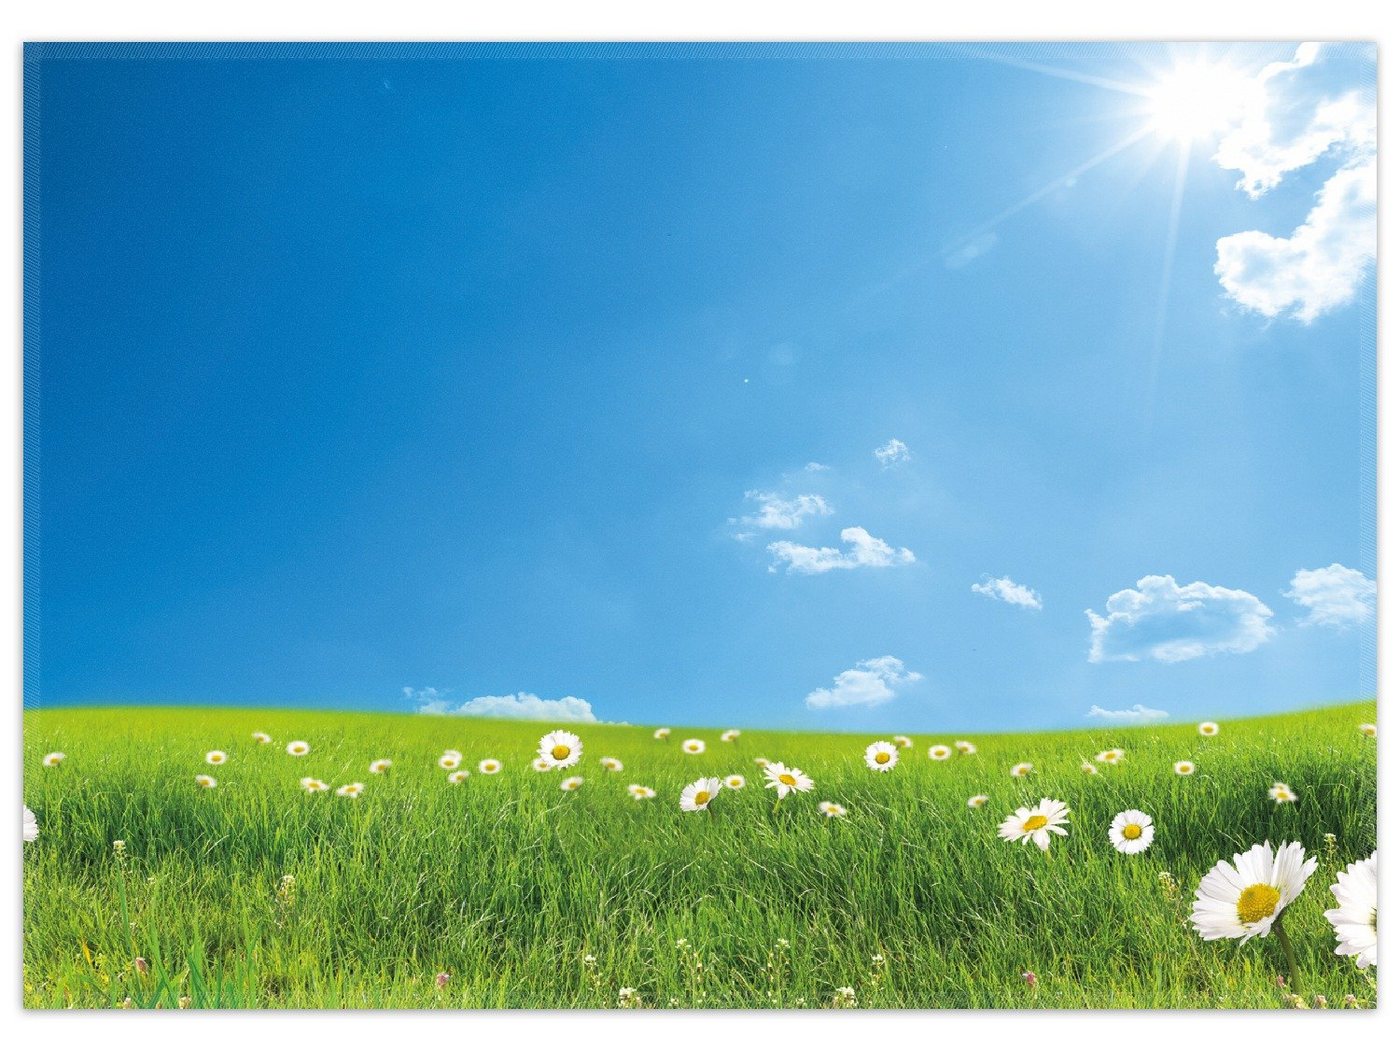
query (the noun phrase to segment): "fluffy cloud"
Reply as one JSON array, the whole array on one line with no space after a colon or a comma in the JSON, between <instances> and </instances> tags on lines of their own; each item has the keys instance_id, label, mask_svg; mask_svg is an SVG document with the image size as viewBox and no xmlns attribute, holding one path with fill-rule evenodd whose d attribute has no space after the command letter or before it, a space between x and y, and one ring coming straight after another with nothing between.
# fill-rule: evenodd
<instances>
[{"instance_id":1,"label":"fluffy cloud","mask_svg":"<svg viewBox=\"0 0 1400 1050\"><path fill-rule=\"evenodd\" d=\"M1090 662L1150 659L1166 662L1179 662L1217 653L1245 653L1253 650L1271 637L1275 630L1268 622L1274 613L1255 596L1245 591L1210 585L1199 581L1181 587L1172 576L1147 576L1138 581L1136 589L1124 589L1107 598L1105 617L1086 609L1091 625Z\"/></svg>"},{"instance_id":2,"label":"fluffy cloud","mask_svg":"<svg viewBox=\"0 0 1400 1050\"><path fill-rule=\"evenodd\" d=\"M785 564L788 573L817 574L839 569L853 569L863 567L886 567L909 564L916 560L914 554L907 548L894 548L881 539L872 536L863 527L851 527L841 530L840 539L848 546L844 551L829 547L810 547L787 541L780 541L769 544L767 549L775 560L768 570L776 573L780 565Z\"/></svg>"},{"instance_id":3,"label":"fluffy cloud","mask_svg":"<svg viewBox=\"0 0 1400 1050\"><path fill-rule=\"evenodd\" d=\"M843 671L835 676L833 687L816 689L807 695L805 701L808 708L819 709L860 705L874 706L886 703L895 698L899 691L906 686L921 681L924 676L918 672L906 671L902 661L892 656L886 656L859 662L854 668Z\"/></svg>"},{"instance_id":4,"label":"fluffy cloud","mask_svg":"<svg viewBox=\"0 0 1400 1050\"><path fill-rule=\"evenodd\" d=\"M1302 622L1306 625L1322 625L1340 627L1366 622L1374 616L1377 591L1376 583L1357 570L1335 563L1324 568L1297 571L1292 579L1290 588L1285 595L1306 609L1307 613Z\"/></svg>"},{"instance_id":5,"label":"fluffy cloud","mask_svg":"<svg viewBox=\"0 0 1400 1050\"><path fill-rule=\"evenodd\" d=\"M419 713L569 723L592 723L598 721L588 701L571 696L553 700L540 698L536 695L524 692L499 696L478 696L455 707L434 689L416 691L405 689L405 694L418 696L433 694L418 705Z\"/></svg>"},{"instance_id":6,"label":"fluffy cloud","mask_svg":"<svg viewBox=\"0 0 1400 1050\"><path fill-rule=\"evenodd\" d=\"M1316 67L1322 65L1323 48L1316 44L1301 44L1291 61L1268 64L1245 87L1236 116L1213 158L1223 168L1241 172L1237 187L1256 200L1281 183L1286 174L1328 157L1335 159L1335 173L1324 183L1305 221L1284 238L1253 229L1218 239L1215 272L1227 294L1243 306L1271 318L1286 313L1305 323L1350 301L1376 260L1376 106L1358 90L1324 96Z\"/></svg>"},{"instance_id":7,"label":"fluffy cloud","mask_svg":"<svg viewBox=\"0 0 1400 1050\"><path fill-rule=\"evenodd\" d=\"M887 468L901 462L906 462L910 460L911 454L907 445L898 438L891 438L887 443L874 450L873 454L883 467Z\"/></svg>"},{"instance_id":8,"label":"fluffy cloud","mask_svg":"<svg viewBox=\"0 0 1400 1050\"><path fill-rule=\"evenodd\" d=\"M801 494L789 499L776 493L751 490L745 493L745 498L758 504L757 513L739 519L742 524L761 529L778 530L791 530L799 527L807 517L830 515L834 510L822 496L813 494Z\"/></svg>"},{"instance_id":9,"label":"fluffy cloud","mask_svg":"<svg viewBox=\"0 0 1400 1050\"><path fill-rule=\"evenodd\" d=\"M1042 603L1040 595L1032 589L1016 583L1007 577L993 579L984 577L984 581L971 587L972 592L1011 604L1032 609L1042 609Z\"/></svg>"},{"instance_id":10,"label":"fluffy cloud","mask_svg":"<svg viewBox=\"0 0 1400 1050\"><path fill-rule=\"evenodd\" d=\"M1126 710L1108 710L1096 705L1091 706L1086 717L1117 723L1144 723L1163 720L1169 716L1167 711L1149 708L1139 703Z\"/></svg>"}]
</instances>

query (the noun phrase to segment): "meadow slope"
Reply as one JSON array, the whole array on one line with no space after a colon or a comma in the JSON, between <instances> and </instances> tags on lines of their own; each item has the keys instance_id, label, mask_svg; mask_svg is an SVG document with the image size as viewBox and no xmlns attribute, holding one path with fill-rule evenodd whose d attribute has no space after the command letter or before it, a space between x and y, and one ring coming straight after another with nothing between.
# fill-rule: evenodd
<instances>
[{"instance_id":1,"label":"meadow slope","mask_svg":"<svg viewBox=\"0 0 1400 1050\"><path fill-rule=\"evenodd\" d=\"M629 986L646 1007L828 1007L843 986L861 1007L1279 1007L1277 940L1203 943L1186 923L1196 882L1217 861L1260 841L1302 840L1320 868L1286 916L1308 995L1374 1001L1374 979L1337 955L1324 915L1336 870L1376 848L1376 749L1357 724L1376 721L1374 702L1222 724L1220 736L1203 739L1192 725L968 737L978 753L932 762L926 749L964 734L919 735L887 774L866 769L862 750L875 736L748 731L724 744L716 730L678 728L662 743L646 727L572 725L584 740L580 790L561 792L562 773L531 770L536 740L550 725L442 717L242 709L78 708L25 713L24 795L42 830L24 849L24 1003L30 1007L610 1007ZM1042 851L997 839L999 820L1045 796L1071 805L1070 835ZM1110 848L1107 826L1126 807L1153 815L1158 836L1146 854L1125 857ZM722 793L709 813L681 813L676 798L692 778L744 774L748 787ZM775 804L755 757L796 764L816 779L815 791ZM361 798L302 792L297 781L308 774L335 785L363 782ZM461 750L470 778L454 787L435 763L446 747ZM1088 777L1080 763L1107 747L1125 748L1126 760ZM1299 801L1277 806L1267 792L1276 779L1292 784ZM639 803L625 790L633 782L655 787L657 798ZM846 818L823 818L819 799L847 806ZM476 764L489 756L505 764L500 775L481 775ZM681 740L704 738L705 754L683 755ZM312 753L292 758L283 745L305 739ZM391 772L371 776L369 762L390 757ZM1193 777L1172 772L1179 758L1197 763ZM216 747L230 759L215 769L203 757ZM1013 780L1011 765L1033 762L1033 774ZM619 758L623 772L604 772L601 756ZM195 786L198 773L218 778L212 791ZM47 752L67 754L59 767L42 766ZM972 794L991 797L985 809L968 809Z\"/></svg>"}]
</instances>

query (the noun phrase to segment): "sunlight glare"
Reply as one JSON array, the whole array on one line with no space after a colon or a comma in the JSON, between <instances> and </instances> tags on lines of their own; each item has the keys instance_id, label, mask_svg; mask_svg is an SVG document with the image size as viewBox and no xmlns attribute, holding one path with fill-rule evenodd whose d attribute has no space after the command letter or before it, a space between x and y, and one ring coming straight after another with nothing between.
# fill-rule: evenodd
<instances>
[{"instance_id":1,"label":"sunlight glare","mask_svg":"<svg viewBox=\"0 0 1400 1050\"><path fill-rule=\"evenodd\" d=\"M1148 91L1150 127L1160 136L1184 144L1207 138L1221 131L1245 110L1255 85L1253 80L1237 70L1222 64L1196 64L1177 66L1161 77Z\"/></svg>"}]
</instances>

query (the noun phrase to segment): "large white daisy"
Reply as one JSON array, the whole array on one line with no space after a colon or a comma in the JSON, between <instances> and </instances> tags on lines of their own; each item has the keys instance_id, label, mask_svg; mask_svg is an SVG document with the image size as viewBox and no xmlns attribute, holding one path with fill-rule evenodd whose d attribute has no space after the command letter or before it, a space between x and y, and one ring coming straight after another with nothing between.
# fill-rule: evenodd
<instances>
[{"instance_id":1,"label":"large white daisy","mask_svg":"<svg viewBox=\"0 0 1400 1050\"><path fill-rule=\"evenodd\" d=\"M1222 860L1203 877L1197 890L1191 920L1203 940L1234 938L1244 942L1254 937L1267 935L1275 921L1289 904L1300 895L1317 862L1315 858L1305 858L1302 843L1294 842L1283 846L1276 853L1267 840L1244 853L1235 854L1233 865Z\"/></svg>"},{"instance_id":2,"label":"large white daisy","mask_svg":"<svg viewBox=\"0 0 1400 1050\"><path fill-rule=\"evenodd\" d=\"M1064 802L1043 797L1039 804L1033 808L1021 807L1003 821L998 830L1001 838L1008 841L1032 842L1043 851L1048 850L1050 842L1050 833L1067 836L1068 832L1063 826L1069 819L1069 808Z\"/></svg>"},{"instance_id":3,"label":"large white daisy","mask_svg":"<svg viewBox=\"0 0 1400 1050\"><path fill-rule=\"evenodd\" d=\"M571 767L579 762L582 756L583 746L579 736L566 730L558 729L544 735L539 741L538 750L539 756L550 760L556 768L562 769Z\"/></svg>"},{"instance_id":4,"label":"large white daisy","mask_svg":"<svg viewBox=\"0 0 1400 1050\"><path fill-rule=\"evenodd\" d=\"M865 750L864 756L866 765L873 770L881 772L886 772L894 767L898 761L897 745L884 740L871 743Z\"/></svg>"},{"instance_id":5,"label":"large white daisy","mask_svg":"<svg viewBox=\"0 0 1400 1050\"><path fill-rule=\"evenodd\" d=\"M1330 888L1339 906L1325 911L1324 915L1332 925L1338 942L1335 953L1342 956L1355 956L1356 965L1360 970L1377 964L1377 855L1374 851L1369 858L1349 864L1337 877L1337 881Z\"/></svg>"},{"instance_id":6,"label":"large white daisy","mask_svg":"<svg viewBox=\"0 0 1400 1050\"><path fill-rule=\"evenodd\" d=\"M1155 835L1155 830L1152 817L1138 810L1128 810L1119 813L1111 823L1108 834L1111 843L1118 852L1126 854L1136 854L1144 852L1151 844Z\"/></svg>"},{"instance_id":7,"label":"large white daisy","mask_svg":"<svg viewBox=\"0 0 1400 1050\"><path fill-rule=\"evenodd\" d=\"M722 788L719 778L710 777L697 780L686 786L681 793L679 803L681 810L688 812L694 812L706 810Z\"/></svg>"},{"instance_id":8,"label":"large white daisy","mask_svg":"<svg viewBox=\"0 0 1400 1050\"><path fill-rule=\"evenodd\" d=\"M775 789L779 799L785 798L789 792L807 792L814 788L814 780L795 767L790 768L779 762L770 762L764 768L764 774L767 781L765 787Z\"/></svg>"}]
</instances>

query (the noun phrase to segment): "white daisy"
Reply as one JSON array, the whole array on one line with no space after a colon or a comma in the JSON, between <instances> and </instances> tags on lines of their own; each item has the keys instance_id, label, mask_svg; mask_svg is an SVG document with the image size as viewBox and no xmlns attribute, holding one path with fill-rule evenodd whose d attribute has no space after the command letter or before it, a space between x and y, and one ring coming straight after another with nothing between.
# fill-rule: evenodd
<instances>
[{"instance_id":1,"label":"white daisy","mask_svg":"<svg viewBox=\"0 0 1400 1050\"><path fill-rule=\"evenodd\" d=\"M814 781L799 769L786 767L783 763L770 762L763 769L767 781L766 788L770 787L776 790L779 799L785 798L789 792L808 792L814 787Z\"/></svg>"},{"instance_id":2,"label":"white daisy","mask_svg":"<svg viewBox=\"0 0 1400 1050\"><path fill-rule=\"evenodd\" d=\"M538 750L539 756L550 760L555 768L562 769L568 768L578 763L582 757L583 745L579 737L573 733L560 728L544 735L539 741Z\"/></svg>"},{"instance_id":3,"label":"white daisy","mask_svg":"<svg viewBox=\"0 0 1400 1050\"><path fill-rule=\"evenodd\" d=\"M613 757L605 757L600 760L600 764L606 771L613 772L621 772L624 768L623 763L619 760Z\"/></svg>"},{"instance_id":4,"label":"white daisy","mask_svg":"<svg viewBox=\"0 0 1400 1050\"><path fill-rule=\"evenodd\" d=\"M206 789L214 789L217 785L217 781L214 777L204 774L199 774L194 778L198 787Z\"/></svg>"},{"instance_id":5,"label":"white daisy","mask_svg":"<svg viewBox=\"0 0 1400 1050\"><path fill-rule=\"evenodd\" d=\"M453 749L444 749L443 755L448 756L454 759L459 763L461 762L464 756L460 751Z\"/></svg>"},{"instance_id":6,"label":"white daisy","mask_svg":"<svg viewBox=\"0 0 1400 1050\"><path fill-rule=\"evenodd\" d=\"M1026 762L1016 764L1011 767L1010 774L1013 778L1021 778L1030 774L1033 770L1033 764Z\"/></svg>"},{"instance_id":7,"label":"white daisy","mask_svg":"<svg viewBox=\"0 0 1400 1050\"><path fill-rule=\"evenodd\" d=\"M734 741L741 735L740 730L736 729L727 729L720 736L721 742L730 743Z\"/></svg>"},{"instance_id":8,"label":"white daisy","mask_svg":"<svg viewBox=\"0 0 1400 1050\"><path fill-rule=\"evenodd\" d=\"M1137 854L1143 852L1151 845L1155 835L1155 830L1152 818L1139 810L1128 810L1119 813L1113 820L1108 831L1108 836L1116 851L1126 854Z\"/></svg>"},{"instance_id":9,"label":"white daisy","mask_svg":"<svg viewBox=\"0 0 1400 1050\"><path fill-rule=\"evenodd\" d=\"M928 756L931 760L940 761L944 761L950 758L953 752L948 746L941 744L932 745L928 750Z\"/></svg>"},{"instance_id":10,"label":"white daisy","mask_svg":"<svg viewBox=\"0 0 1400 1050\"><path fill-rule=\"evenodd\" d=\"M1276 805L1296 802L1298 798L1297 794L1293 791L1289 785L1283 782L1275 782L1270 789L1269 796L1275 801Z\"/></svg>"},{"instance_id":11,"label":"white daisy","mask_svg":"<svg viewBox=\"0 0 1400 1050\"><path fill-rule=\"evenodd\" d=\"M1219 725L1210 721L1203 721L1198 726L1198 732L1201 736L1210 737L1216 736L1219 732Z\"/></svg>"},{"instance_id":12,"label":"white daisy","mask_svg":"<svg viewBox=\"0 0 1400 1050\"><path fill-rule=\"evenodd\" d=\"M1120 749L1113 748L1101 752L1095 756L1095 761L1112 765L1118 764L1124 758L1124 752Z\"/></svg>"},{"instance_id":13,"label":"white daisy","mask_svg":"<svg viewBox=\"0 0 1400 1050\"><path fill-rule=\"evenodd\" d=\"M1180 760L1175 762L1173 768L1175 773L1180 776L1188 776L1193 775L1196 770L1195 764L1188 760Z\"/></svg>"},{"instance_id":14,"label":"white daisy","mask_svg":"<svg viewBox=\"0 0 1400 1050\"><path fill-rule=\"evenodd\" d=\"M823 814L829 818L846 817L847 811L845 807L837 803L829 801L823 801L818 803L818 808Z\"/></svg>"},{"instance_id":15,"label":"white daisy","mask_svg":"<svg viewBox=\"0 0 1400 1050\"><path fill-rule=\"evenodd\" d=\"M1368 723L1364 723L1359 725L1359 730L1363 736L1374 739L1377 735L1377 729L1376 725Z\"/></svg>"},{"instance_id":16,"label":"white daisy","mask_svg":"<svg viewBox=\"0 0 1400 1050\"><path fill-rule=\"evenodd\" d=\"M627 789L629 793L634 799L639 801L653 799L656 795L655 790L648 786L636 784L631 784Z\"/></svg>"},{"instance_id":17,"label":"white daisy","mask_svg":"<svg viewBox=\"0 0 1400 1050\"><path fill-rule=\"evenodd\" d=\"M328 790L329 785L319 779L312 777L303 777L299 782L302 789L309 793L315 793Z\"/></svg>"},{"instance_id":18,"label":"white daisy","mask_svg":"<svg viewBox=\"0 0 1400 1050\"><path fill-rule=\"evenodd\" d=\"M42 760L42 765L46 767L57 767L67 756L61 752L54 752L45 755Z\"/></svg>"},{"instance_id":19,"label":"white daisy","mask_svg":"<svg viewBox=\"0 0 1400 1050\"><path fill-rule=\"evenodd\" d=\"M691 812L706 810L710 804L721 790L721 783L719 779L711 777L697 780L688 785L682 790L679 801L679 805L682 811Z\"/></svg>"},{"instance_id":20,"label":"white daisy","mask_svg":"<svg viewBox=\"0 0 1400 1050\"><path fill-rule=\"evenodd\" d=\"M866 748L864 754L865 763L871 770L886 772L894 767L898 761L898 749L893 743L886 741L876 741Z\"/></svg>"},{"instance_id":21,"label":"white daisy","mask_svg":"<svg viewBox=\"0 0 1400 1050\"><path fill-rule=\"evenodd\" d=\"M500 773L503 767L500 761L493 758L488 758L480 761L478 765L479 772L486 775L494 775Z\"/></svg>"},{"instance_id":22,"label":"white daisy","mask_svg":"<svg viewBox=\"0 0 1400 1050\"><path fill-rule=\"evenodd\" d=\"M453 770L459 767L461 761L460 757L450 753L444 753L437 761L438 766L445 770Z\"/></svg>"},{"instance_id":23,"label":"white daisy","mask_svg":"<svg viewBox=\"0 0 1400 1050\"><path fill-rule=\"evenodd\" d=\"M654 731L653 736L654 740L663 741L670 737L671 731L669 727L659 727Z\"/></svg>"},{"instance_id":24,"label":"white daisy","mask_svg":"<svg viewBox=\"0 0 1400 1050\"><path fill-rule=\"evenodd\" d=\"M765 768L770 764L768 759L764 757L755 757L753 760L754 764L761 769Z\"/></svg>"},{"instance_id":25,"label":"white daisy","mask_svg":"<svg viewBox=\"0 0 1400 1050\"><path fill-rule=\"evenodd\" d=\"M965 755L975 754L977 750L976 746L971 742L964 740L955 741L954 746L959 753Z\"/></svg>"},{"instance_id":26,"label":"white daisy","mask_svg":"<svg viewBox=\"0 0 1400 1050\"><path fill-rule=\"evenodd\" d=\"M701 739L692 738L684 740L681 746L684 753L695 755L703 753L706 748L705 742Z\"/></svg>"},{"instance_id":27,"label":"white daisy","mask_svg":"<svg viewBox=\"0 0 1400 1050\"><path fill-rule=\"evenodd\" d=\"M913 742L910 737L903 735L894 735L891 740L900 748L905 749L912 748Z\"/></svg>"},{"instance_id":28,"label":"white daisy","mask_svg":"<svg viewBox=\"0 0 1400 1050\"><path fill-rule=\"evenodd\" d=\"M1066 837L1069 833L1063 826L1068 820L1069 810L1064 802L1043 797L1039 804L1034 808L1020 807L999 826L999 837L1008 841L1032 842L1043 851L1048 851L1050 842L1050 832Z\"/></svg>"},{"instance_id":29,"label":"white daisy","mask_svg":"<svg viewBox=\"0 0 1400 1050\"><path fill-rule=\"evenodd\" d=\"M206 763L213 765L221 765L227 762L228 757L225 752L218 750L214 750L206 753L205 758Z\"/></svg>"},{"instance_id":30,"label":"white daisy","mask_svg":"<svg viewBox=\"0 0 1400 1050\"><path fill-rule=\"evenodd\" d=\"M1098 775L1098 768L1093 764L1085 760L1081 765L1081 772L1087 775Z\"/></svg>"},{"instance_id":31,"label":"white daisy","mask_svg":"<svg viewBox=\"0 0 1400 1050\"><path fill-rule=\"evenodd\" d=\"M368 766L370 774L382 774L387 772L392 766L392 760L385 758L372 761Z\"/></svg>"},{"instance_id":32,"label":"white daisy","mask_svg":"<svg viewBox=\"0 0 1400 1050\"><path fill-rule=\"evenodd\" d=\"M449 784L456 785L462 784L469 778L470 774L467 770L458 769L449 773L446 779Z\"/></svg>"},{"instance_id":33,"label":"white daisy","mask_svg":"<svg viewBox=\"0 0 1400 1050\"><path fill-rule=\"evenodd\" d=\"M254 731L251 738L257 743L263 745L271 744L273 740L269 734L261 731Z\"/></svg>"},{"instance_id":34,"label":"white daisy","mask_svg":"<svg viewBox=\"0 0 1400 1050\"><path fill-rule=\"evenodd\" d=\"M1235 854L1233 865L1221 860L1203 877L1197 890L1191 920L1197 932L1206 941L1232 937L1244 942L1256 936L1265 936L1286 907L1299 896L1316 866L1316 858L1305 859L1303 846L1297 841L1284 846L1276 853L1267 840L1244 853Z\"/></svg>"},{"instance_id":35,"label":"white daisy","mask_svg":"<svg viewBox=\"0 0 1400 1050\"><path fill-rule=\"evenodd\" d=\"M306 741L295 740L288 743L286 747L286 754L296 757L301 757L310 753L310 747Z\"/></svg>"},{"instance_id":36,"label":"white daisy","mask_svg":"<svg viewBox=\"0 0 1400 1050\"><path fill-rule=\"evenodd\" d=\"M36 840L39 833L39 829L36 816L27 806L23 806L23 842L31 842Z\"/></svg>"},{"instance_id":37,"label":"white daisy","mask_svg":"<svg viewBox=\"0 0 1400 1050\"><path fill-rule=\"evenodd\" d=\"M571 792L576 790L582 786L584 782L583 776L570 776L561 781L560 786L560 790L566 792Z\"/></svg>"},{"instance_id":38,"label":"white daisy","mask_svg":"<svg viewBox=\"0 0 1400 1050\"><path fill-rule=\"evenodd\" d=\"M1324 915L1332 925L1338 942L1335 953L1342 956L1354 956L1358 970L1377 965L1377 855L1374 851L1369 858L1349 864L1337 877L1337 881L1330 888L1339 906L1325 911Z\"/></svg>"},{"instance_id":39,"label":"white daisy","mask_svg":"<svg viewBox=\"0 0 1400 1050\"><path fill-rule=\"evenodd\" d=\"M972 809L979 809L984 807L989 801L989 797L985 795L974 795L968 799L967 806Z\"/></svg>"},{"instance_id":40,"label":"white daisy","mask_svg":"<svg viewBox=\"0 0 1400 1050\"><path fill-rule=\"evenodd\" d=\"M337 789L336 794L341 797L356 798L364 791L364 784L358 782L344 785Z\"/></svg>"},{"instance_id":41,"label":"white daisy","mask_svg":"<svg viewBox=\"0 0 1400 1050\"><path fill-rule=\"evenodd\" d=\"M738 790L743 789L746 785L746 778L739 774L732 774L724 777L724 786L729 789L734 790Z\"/></svg>"},{"instance_id":42,"label":"white daisy","mask_svg":"<svg viewBox=\"0 0 1400 1050\"><path fill-rule=\"evenodd\" d=\"M555 768L552 761L542 756L537 756L531 763L532 768L537 772L548 772Z\"/></svg>"}]
</instances>

